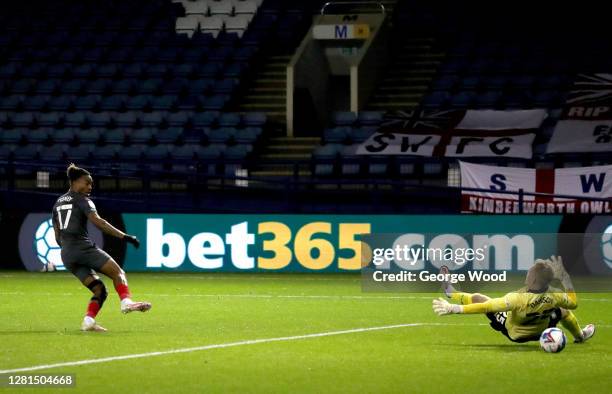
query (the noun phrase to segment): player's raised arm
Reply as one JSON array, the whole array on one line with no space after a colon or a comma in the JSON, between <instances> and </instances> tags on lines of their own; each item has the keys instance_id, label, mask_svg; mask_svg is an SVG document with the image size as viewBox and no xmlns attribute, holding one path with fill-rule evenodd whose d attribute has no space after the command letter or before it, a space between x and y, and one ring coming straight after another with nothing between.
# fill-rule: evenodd
<instances>
[{"instance_id":1,"label":"player's raised arm","mask_svg":"<svg viewBox=\"0 0 612 394\"><path fill-rule=\"evenodd\" d=\"M493 298L481 303L474 303L466 305L451 304L443 298L434 299L432 307L435 313L441 316L449 314L473 314L484 313L503 312L512 309L512 301L508 294L507 296L499 298Z\"/></svg>"},{"instance_id":2,"label":"player's raised arm","mask_svg":"<svg viewBox=\"0 0 612 394\"><path fill-rule=\"evenodd\" d=\"M572 281L563 264L562 256L553 256L545 262L552 268L553 272L554 278L559 280L568 298L565 300L565 304L560 306L570 309L575 309L577 306L577 297Z\"/></svg>"}]
</instances>

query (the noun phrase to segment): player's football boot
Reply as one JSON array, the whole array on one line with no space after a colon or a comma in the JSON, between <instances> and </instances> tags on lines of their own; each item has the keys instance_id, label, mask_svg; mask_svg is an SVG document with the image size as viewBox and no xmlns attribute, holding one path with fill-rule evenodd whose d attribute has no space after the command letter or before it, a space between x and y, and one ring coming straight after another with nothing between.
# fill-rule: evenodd
<instances>
[{"instance_id":1,"label":"player's football boot","mask_svg":"<svg viewBox=\"0 0 612 394\"><path fill-rule=\"evenodd\" d=\"M108 330L97 324L93 318L90 318L86 317L83 321L81 326L81 330L84 331L105 332Z\"/></svg>"},{"instance_id":2,"label":"player's football boot","mask_svg":"<svg viewBox=\"0 0 612 394\"><path fill-rule=\"evenodd\" d=\"M449 281L442 281L442 289L445 294L446 297L450 299L451 295L455 290L454 288ZM449 274L449 270L447 266L443 265L440 269L439 273L444 275Z\"/></svg>"},{"instance_id":3,"label":"player's football boot","mask_svg":"<svg viewBox=\"0 0 612 394\"><path fill-rule=\"evenodd\" d=\"M151 309L152 305L148 302L135 302L128 299L125 299L121 301L121 312L125 314L136 311L145 312Z\"/></svg>"},{"instance_id":4,"label":"player's football boot","mask_svg":"<svg viewBox=\"0 0 612 394\"><path fill-rule=\"evenodd\" d=\"M583 338L581 340L577 339L574 340L575 343L581 343L586 341L592 337L593 337L595 332L595 328L594 324L588 324L588 325L584 327L581 331L582 331Z\"/></svg>"}]
</instances>

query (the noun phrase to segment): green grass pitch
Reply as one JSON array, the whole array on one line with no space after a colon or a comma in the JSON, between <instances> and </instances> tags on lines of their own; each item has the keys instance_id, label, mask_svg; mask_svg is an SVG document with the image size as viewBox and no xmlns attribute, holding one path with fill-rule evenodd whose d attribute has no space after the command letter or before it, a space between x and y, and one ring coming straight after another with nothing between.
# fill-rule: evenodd
<instances>
[{"instance_id":1,"label":"green grass pitch","mask_svg":"<svg viewBox=\"0 0 612 394\"><path fill-rule=\"evenodd\" d=\"M76 388L63 391L90 393L131 392L145 393L166 392L383 392L464 393L531 392L548 393L609 392L612 382L612 294L579 294L578 319L582 325L591 322L597 324L597 333L591 341L578 346L570 342L560 354L547 354L540 350L537 343L514 344L489 328L485 316L435 316L431 309L431 294L393 294L362 293L359 275L228 274L127 274L134 298L152 301L153 309L147 313L120 314L118 298L109 280L105 279L110 295L98 318L99 323L110 330L106 333L81 333L79 327L90 293L68 273L46 273L0 272L0 371L36 366L143 353L144 357L50 368L28 373L71 373L76 375ZM225 345L186 352L152 355L146 353L201 347L208 345ZM48 392L48 388L29 389L21 391ZM0 388L0 392L16 392L15 388ZM382 328L369 331L349 331L373 327ZM307 336L320 333L334 335Z\"/></svg>"}]
</instances>

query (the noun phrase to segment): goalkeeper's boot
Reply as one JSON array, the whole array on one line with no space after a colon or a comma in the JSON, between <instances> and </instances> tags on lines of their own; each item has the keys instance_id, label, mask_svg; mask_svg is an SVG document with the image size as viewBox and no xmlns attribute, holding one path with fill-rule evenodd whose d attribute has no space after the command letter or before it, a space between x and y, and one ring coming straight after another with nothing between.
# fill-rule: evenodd
<instances>
[{"instance_id":1,"label":"goalkeeper's boot","mask_svg":"<svg viewBox=\"0 0 612 394\"><path fill-rule=\"evenodd\" d=\"M586 326L581 330L582 334L582 339L576 339L575 338L574 343L582 343L593 337L595 332L595 328L594 324L589 324Z\"/></svg>"},{"instance_id":2,"label":"goalkeeper's boot","mask_svg":"<svg viewBox=\"0 0 612 394\"><path fill-rule=\"evenodd\" d=\"M152 306L150 302L135 302L128 298L126 298L121 301L121 312L125 314L135 311L145 312L150 310Z\"/></svg>"},{"instance_id":3,"label":"goalkeeper's boot","mask_svg":"<svg viewBox=\"0 0 612 394\"><path fill-rule=\"evenodd\" d=\"M88 316L86 316L83 321L81 325L81 330L84 331L105 332L108 330L97 324L94 319Z\"/></svg>"},{"instance_id":4,"label":"goalkeeper's boot","mask_svg":"<svg viewBox=\"0 0 612 394\"><path fill-rule=\"evenodd\" d=\"M448 280L444 280L446 281L442 281L442 289L444 293L447 298L451 298L452 293L456 291L455 290L454 288ZM444 275L449 274L449 270L447 266L443 265L440 269L439 274L443 274Z\"/></svg>"}]
</instances>

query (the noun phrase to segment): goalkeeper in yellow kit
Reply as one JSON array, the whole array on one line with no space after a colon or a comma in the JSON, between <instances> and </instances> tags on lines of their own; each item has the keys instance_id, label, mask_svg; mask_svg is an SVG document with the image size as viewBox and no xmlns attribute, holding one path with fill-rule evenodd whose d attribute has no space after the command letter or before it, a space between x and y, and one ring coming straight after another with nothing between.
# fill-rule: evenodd
<instances>
[{"instance_id":1,"label":"goalkeeper in yellow kit","mask_svg":"<svg viewBox=\"0 0 612 394\"><path fill-rule=\"evenodd\" d=\"M485 313L491 322L491 327L500 332L514 342L538 341L541 334L546 328L554 327L560 322L573 336L576 343L583 342L592 337L595 331L595 327L592 323L581 329L572 310L577 308L577 298L570 278L564 268L560 257L551 256L550 260L537 260L527 273L524 288L499 298L493 298L477 293L470 294L457 291L448 283L444 283L444 291L447 297L458 304L453 304L442 298L433 300L433 311L439 315L456 314L468 314ZM558 279L563 286L563 290L554 288L549 286L553 279ZM448 267L442 267L441 273L448 273Z\"/></svg>"}]
</instances>

